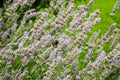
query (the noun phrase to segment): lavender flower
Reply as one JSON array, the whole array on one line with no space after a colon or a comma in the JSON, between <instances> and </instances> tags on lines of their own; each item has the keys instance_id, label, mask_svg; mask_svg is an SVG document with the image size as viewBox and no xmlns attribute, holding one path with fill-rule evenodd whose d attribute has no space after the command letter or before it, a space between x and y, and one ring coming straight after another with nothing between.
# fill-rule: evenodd
<instances>
[{"instance_id":1,"label":"lavender flower","mask_svg":"<svg viewBox=\"0 0 120 80\"><path fill-rule=\"evenodd\" d=\"M28 0L17 0L21 3L22 3Z\"/></svg>"},{"instance_id":2,"label":"lavender flower","mask_svg":"<svg viewBox=\"0 0 120 80\"><path fill-rule=\"evenodd\" d=\"M80 80L80 76L78 75L76 75L76 79L79 80Z\"/></svg>"}]
</instances>

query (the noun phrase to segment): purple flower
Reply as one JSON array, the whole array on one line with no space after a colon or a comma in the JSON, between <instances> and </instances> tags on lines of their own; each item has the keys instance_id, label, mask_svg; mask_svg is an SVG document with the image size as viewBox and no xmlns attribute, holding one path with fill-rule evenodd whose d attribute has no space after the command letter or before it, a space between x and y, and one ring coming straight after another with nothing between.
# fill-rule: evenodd
<instances>
[{"instance_id":1,"label":"purple flower","mask_svg":"<svg viewBox=\"0 0 120 80\"><path fill-rule=\"evenodd\" d=\"M21 3L22 3L28 0L17 0Z\"/></svg>"},{"instance_id":2,"label":"purple flower","mask_svg":"<svg viewBox=\"0 0 120 80\"><path fill-rule=\"evenodd\" d=\"M62 56L57 56L57 60L59 61L62 60Z\"/></svg>"},{"instance_id":3,"label":"purple flower","mask_svg":"<svg viewBox=\"0 0 120 80\"><path fill-rule=\"evenodd\" d=\"M80 79L80 76L78 75L76 75L76 79Z\"/></svg>"},{"instance_id":4,"label":"purple flower","mask_svg":"<svg viewBox=\"0 0 120 80\"><path fill-rule=\"evenodd\" d=\"M17 45L20 47L24 46L23 45L23 43L21 42Z\"/></svg>"},{"instance_id":5,"label":"purple flower","mask_svg":"<svg viewBox=\"0 0 120 80\"><path fill-rule=\"evenodd\" d=\"M59 4L61 5L65 0L60 0Z\"/></svg>"},{"instance_id":6,"label":"purple flower","mask_svg":"<svg viewBox=\"0 0 120 80\"><path fill-rule=\"evenodd\" d=\"M36 56L31 56L32 59L36 58L34 57Z\"/></svg>"},{"instance_id":7,"label":"purple flower","mask_svg":"<svg viewBox=\"0 0 120 80\"><path fill-rule=\"evenodd\" d=\"M46 21L43 25L45 28L48 27L48 23Z\"/></svg>"}]
</instances>

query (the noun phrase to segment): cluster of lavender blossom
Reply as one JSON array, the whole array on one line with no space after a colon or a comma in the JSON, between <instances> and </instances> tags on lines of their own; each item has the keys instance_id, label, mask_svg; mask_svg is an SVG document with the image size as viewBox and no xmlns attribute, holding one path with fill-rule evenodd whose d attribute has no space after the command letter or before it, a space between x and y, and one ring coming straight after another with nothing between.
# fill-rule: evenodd
<instances>
[{"instance_id":1,"label":"cluster of lavender blossom","mask_svg":"<svg viewBox=\"0 0 120 80\"><path fill-rule=\"evenodd\" d=\"M0 75L0 79L5 80L9 79L16 80L32 79L33 80L103 80L107 78L111 74L117 70L120 70L120 44L118 41L120 38L120 29L116 28L116 23L111 24L109 29L104 35L100 36L102 28L92 34L92 36L88 36L91 32L92 28L96 25L100 23L101 19L99 15L101 11L98 9L94 11L89 13L90 7L94 4L94 0L89 0L88 5L84 5L74 6L74 0L64 1L66 0L56 0L58 1L52 0L50 2L50 6L40 11L36 11L35 9L31 9L26 11L26 7L32 6L35 0L14 0L14 2L9 5L5 11L4 14L0 15L0 16L4 15L5 16L0 18L0 69L1 67ZM118 0L115 5L113 12L115 12L118 8L120 1ZM82 62L86 65L82 68L80 68L81 64L80 58L82 58ZM109 43L108 51L105 50L105 44ZM24 13L21 20L21 14L17 13L21 11ZM53 13L57 10L57 14ZM32 19L35 18L35 20ZM119 78L120 80L120 75Z\"/></svg>"},{"instance_id":2,"label":"cluster of lavender blossom","mask_svg":"<svg viewBox=\"0 0 120 80\"><path fill-rule=\"evenodd\" d=\"M120 0L117 0L112 11L113 12L109 14L112 16L116 15L115 14L115 12L117 12L120 6Z\"/></svg>"}]
</instances>

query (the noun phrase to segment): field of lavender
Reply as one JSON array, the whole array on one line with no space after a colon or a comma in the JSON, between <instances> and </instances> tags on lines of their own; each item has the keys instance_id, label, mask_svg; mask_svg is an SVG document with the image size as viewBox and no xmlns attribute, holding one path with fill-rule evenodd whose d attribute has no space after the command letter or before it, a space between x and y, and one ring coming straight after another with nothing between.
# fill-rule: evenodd
<instances>
[{"instance_id":1,"label":"field of lavender","mask_svg":"<svg viewBox=\"0 0 120 80\"><path fill-rule=\"evenodd\" d=\"M120 0L0 0L0 58L0 80L120 80L120 7Z\"/></svg>"}]
</instances>

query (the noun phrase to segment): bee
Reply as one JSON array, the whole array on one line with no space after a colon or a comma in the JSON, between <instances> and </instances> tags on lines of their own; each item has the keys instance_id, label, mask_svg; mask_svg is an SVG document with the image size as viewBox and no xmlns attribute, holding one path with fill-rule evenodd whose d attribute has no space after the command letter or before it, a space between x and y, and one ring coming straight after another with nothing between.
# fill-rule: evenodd
<instances>
[{"instance_id":1,"label":"bee","mask_svg":"<svg viewBox=\"0 0 120 80\"><path fill-rule=\"evenodd\" d=\"M57 46L59 43L60 42L56 40L52 42L52 44L54 47L58 47Z\"/></svg>"}]
</instances>

